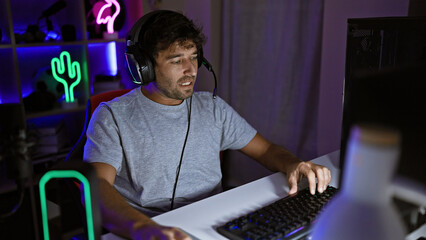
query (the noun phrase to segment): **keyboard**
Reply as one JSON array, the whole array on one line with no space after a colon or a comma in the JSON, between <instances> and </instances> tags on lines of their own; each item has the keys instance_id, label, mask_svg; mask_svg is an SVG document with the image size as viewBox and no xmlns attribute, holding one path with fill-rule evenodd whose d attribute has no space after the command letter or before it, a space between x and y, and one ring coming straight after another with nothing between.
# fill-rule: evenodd
<instances>
[{"instance_id":1,"label":"keyboard","mask_svg":"<svg viewBox=\"0 0 426 240\"><path fill-rule=\"evenodd\" d=\"M325 205L336 193L337 189L329 185L323 193L310 194L309 188L305 188L294 195L285 197L262 208L244 215L236 218L217 228L217 232L231 240L272 240L303 239L308 236L310 229L310 225L315 222L317 216Z\"/></svg>"}]
</instances>

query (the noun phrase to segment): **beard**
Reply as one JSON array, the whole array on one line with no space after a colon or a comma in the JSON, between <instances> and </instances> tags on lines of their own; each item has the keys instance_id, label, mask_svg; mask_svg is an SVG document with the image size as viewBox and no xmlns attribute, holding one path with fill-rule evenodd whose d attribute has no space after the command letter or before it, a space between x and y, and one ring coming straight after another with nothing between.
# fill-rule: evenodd
<instances>
[{"instance_id":1,"label":"beard","mask_svg":"<svg viewBox=\"0 0 426 240\"><path fill-rule=\"evenodd\" d=\"M163 84L159 84L158 81L153 82L159 90L167 97L173 99L179 100L183 100L188 98L191 97L194 91L194 86L191 87L193 88L183 90L179 89L180 83L184 82L190 79L192 80L192 84L195 84L195 76L185 76L181 78L175 83L172 82L174 81L167 81Z\"/></svg>"}]
</instances>

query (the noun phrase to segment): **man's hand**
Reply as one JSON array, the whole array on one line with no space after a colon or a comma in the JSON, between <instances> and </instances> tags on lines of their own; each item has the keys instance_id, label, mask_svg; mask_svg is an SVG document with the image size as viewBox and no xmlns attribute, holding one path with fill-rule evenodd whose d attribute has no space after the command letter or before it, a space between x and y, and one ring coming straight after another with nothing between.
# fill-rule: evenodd
<instances>
[{"instance_id":1,"label":"man's hand","mask_svg":"<svg viewBox=\"0 0 426 240\"><path fill-rule=\"evenodd\" d=\"M113 186L115 180L116 172L115 168L108 164L102 163L92 163L96 170L99 178L99 186L100 200L102 215L102 220L105 228L106 228L113 233L130 239L145 240L192 240L186 234L177 228L162 226L153 221L153 220L131 206Z\"/></svg>"},{"instance_id":2,"label":"man's hand","mask_svg":"<svg viewBox=\"0 0 426 240\"><path fill-rule=\"evenodd\" d=\"M190 240L192 239L183 232L177 228L173 227L168 227L159 225L155 225L153 224L151 225L146 225L138 229L133 232L131 238L134 240Z\"/></svg>"},{"instance_id":3,"label":"man's hand","mask_svg":"<svg viewBox=\"0 0 426 240\"><path fill-rule=\"evenodd\" d=\"M278 171L286 173L290 189L289 194L295 194L297 191L297 184L303 176L308 177L310 192L315 195L316 185L318 192L323 192L331 181L331 175L330 170L323 166L315 164L309 161L307 162L302 161L285 148L281 146L271 143L258 133L257 133L253 139L244 147L240 150L246 155L254 159L271 171ZM316 178L318 181L318 186L316 183Z\"/></svg>"},{"instance_id":4,"label":"man's hand","mask_svg":"<svg viewBox=\"0 0 426 240\"><path fill-rule=\"evenodd\" d=\"M289 193L291 195L296 193L298 189L297 190L297 185L299 181L302 177L306 177L309 183L309 187L311 194L315 194L316 187L318 192L322 193L327 187L331 180L331 173L329 169L321 165L315 164L309 161L305 162L301 161L303 162L298 162L292 163L289 167L287 171L287 178L289 185L290 190ZM319 181L316 184L316 178Z\"/></svg>"}]
</instances>

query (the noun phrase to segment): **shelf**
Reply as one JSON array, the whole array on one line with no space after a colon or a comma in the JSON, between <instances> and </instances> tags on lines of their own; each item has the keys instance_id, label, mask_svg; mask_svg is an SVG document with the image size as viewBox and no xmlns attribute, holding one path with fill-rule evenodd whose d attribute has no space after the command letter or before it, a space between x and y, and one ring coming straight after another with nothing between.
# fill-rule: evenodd
<instances>
[{"instance_id":1,"label":"shelf","mask_svg":"<svg viewBox=\"0 0 426 240\"><path fill-rule=\"evenodd\" d=\"M42 47L55 46L63 46L78 45L82 45L95 43L99 43L120 42L126 42L126 40L121 38L119 39L100 39L84 40L80 41L60 42L47 42L27 43L21 43L13 45L14 44L0 45L0 48L10 48L14 46L18 48Z\"/></svg>"},{"instance_id":2,"label":"shelf","mask_svg":"<svg viewBox=\"0 0 426 240\"><path fill-rule=\"evenodd\" d=\"M61 160L65 160L66 157L70 151L71 151L72 147L67 147L57 152L59 153L54 153L47 155L42 156L34 157L32 163L33 165L49 163L55 163Z\"/></svg>"},{"instance_id":3,"label":"shelf","mask_svg":"<svg viewBox=\"0 0 426 240\"><path fill-rule=\"evenodd\" d=\"M84 45L85 43L85 41L71 41L69 42L47 42L29 43L21 43L14 45L18 48L23 48L36 47L40 47L57 46L61 46L80 45Z\"/></svg>"},{"instance_id":4,"label":"shelf","mask_svg":"<svg viewBox=\"0 0 426 240\"><path fill-rule=\"evenodd\" d=\"M120 38L118 39L91 39L87 41L88 44L97 43L102 43L117 42L126 42L126 39Z\"/></svg>"},{"instance_id":5,"label":"shelf","mask_svg":"<svg viewBox=\"0 0 426 240\"><path fill-rule=\"evenodd\" d=\"M32 119L42 117L44 117L56 115L70 113L82 111L86 111L86 107L84 106L78 106L80 107L69 109L60 109L60 108L48 111L39 112L35 113L30 113L26 115L27 120L28 119Z\"/></svg>"},{"instance_id":6,"label":"shelf","mask_svg":"<svg viewBox=\"0 0 426 240\"><path fill-rule=\"evenodd\" d=\"M11 44L0 44L0 49L6 49L11 48L14 46Z\"/></svg>"}]
</instances>

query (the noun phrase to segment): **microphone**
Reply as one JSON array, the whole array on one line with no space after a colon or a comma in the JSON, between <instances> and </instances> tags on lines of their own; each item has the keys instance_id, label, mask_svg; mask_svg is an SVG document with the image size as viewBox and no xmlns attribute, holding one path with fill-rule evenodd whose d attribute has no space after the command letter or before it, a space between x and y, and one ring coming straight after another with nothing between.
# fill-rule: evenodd
<instances>
[{"instance_id":1,"label":"microphone","mask_svg":"<svg viewBox=\"0 0 426 240\"><path fill-rule=\"evenodd\" d=\"M67 2L66 4L65 0L60 0L58 1L52 5L47 9L42 12L42 16L40 18L46 17L46 18L55 14L67 6Z\"/></svg>"},{"instance_id":2,"label":"microphone","mask_svg":"<svg viewBox=\"0 0 426 240\"><path fill-rule=\"evenodd\" d=\"M0 119L0 163L4 160L7 172L7 177L15 180L18 189L19 197L18 201L14 207L9 211L5 213L0 213L0 221L9 217L15 213L19 209L23 202L25 191L25 182L32 177L32 163L29 154L29 150L32 144L28 139L26 133L26 127L23 108L22 104L0 104L0 115L2 116Z\"/></svg>"},{"instance_id":3,"label":"microphone","mask_svg":"<svg viewBox=\"0 0 426 240\"><path fill-rule=\"evenodd\" d=\"M216 95L217 83L217 79L214 71L213 70L212 65L208 62L206 58L203 58L202 61L202 65L204 65L207 69L208 71L212 73L214 78L215 84L215 86L213 90L213 99L216 99Z\"/></svg>"},{"instance_id":4,"label":"microphone","mask_svg":"<svg viewBox=\"0 0 426 240\"><path fill-rule=\"evenodd\" d=\"M29 149L32 145L28 140L26 132L26 124L24 116L24 112L22 104L16 104L13 103L9 104L0 104L0 112L2 117L0 119L0 157L5 160L7 168L7 177L20 181L32 176L32 164L29 155Z\"/></svg>"}]
</instances>

